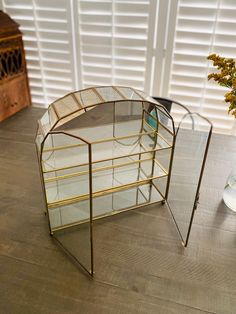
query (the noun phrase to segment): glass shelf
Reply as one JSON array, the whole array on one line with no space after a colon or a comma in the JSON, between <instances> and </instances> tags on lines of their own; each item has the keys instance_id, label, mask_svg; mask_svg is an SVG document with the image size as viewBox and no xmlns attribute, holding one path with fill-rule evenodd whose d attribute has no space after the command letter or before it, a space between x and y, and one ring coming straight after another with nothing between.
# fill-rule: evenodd
<instances>
[{"instance_id":1,"label":"glass shelf","mask_svg":"<svg viewBox=\"0 0 236 314\"><path fill-rule=\"evenodd\" d=\"M120 213L123 211L153 203L160 202L163 198L155 187L149 184L142 184L142 185L131 187L117 191L110 192L109 194L101 195L97 196L93 198L93 219L97 219L116 214ZM65 227L76 225L88 222L90 217L89 206L89 198L81 201L75 202L67 205L54 207L49 212L51 224L54 231L61 229Z\"/></svg>"},{"instance_id":2,"label":"glass shelf","mask_svg":"<svg viewBox=\"0 0 236 314\"><path fill-rule=\"evenodd\" d=\"M102 193L107 194L111 193L114 189L118 190L124 188L128 189L130 185L134 184L138 185L140 183L146 182L150 180L160 178L168 175L167 171L156 162L151 159L143 160L133 160L129 157L129 162L123 164L123 165L115 163L92 170L93 176L93 198ZM71 203L89 198L89 170L83 170L83 171L52 177L45 179L48 205L51 208L66 203Z\"/></svg>"}]
</instances>

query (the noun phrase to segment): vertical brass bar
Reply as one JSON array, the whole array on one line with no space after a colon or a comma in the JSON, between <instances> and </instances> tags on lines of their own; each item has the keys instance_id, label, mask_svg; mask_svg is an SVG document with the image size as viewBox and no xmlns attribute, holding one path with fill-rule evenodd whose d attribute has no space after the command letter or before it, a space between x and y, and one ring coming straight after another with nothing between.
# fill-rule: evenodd
<instances>
[{"instance_id":1,"label":"vertical brass bar","mask_svg":"<svg viewBox=\"0 0 236 314\"><path fill-rule=\"evenodd\" d=\"M113 138L115 138L115 106L116 106L115 102L113 102ZM113 168L112 171L112 188L114 185L114 178L115 172L114 167ZM112 192L112 210L114 210L114 196ZM112 159L111 161L112 163L112 167L113 165L114 166L114 159ZM112 143L112 144L114 148L114 140Z\"/></svg>"},{"instance_id":2,"label":"vertical brass bar","mask_svg":"<svg viewBox=\"0 0 236 314\"><path fill-rule=\"evenodd\" d=\"M175 148L176 139L176 135L177 134L173 135L172 145L171 152L170 161L169 163L168 176L166 189L165 196L165 200L168 200L169 189L171 176L172 170L173 161Z\"/></svg>"},{"instance_id":3,"label":"vertical brass bar","mask_svg":"<svg viewBox=\"0 0 236 314\"><path fill-rule=\"evenodd\" d=\"M51 227L49 216L49 211L47 199L46 192L45 183L44 185L43 169L42 160L43 146L43 142L41 145L40 157L39 160L40 170L40 174L42 186L43 193L44 197L45 205L47 213L47 218L49 227L50 235L54 235L53 234Z\"/></svg>"},{"instance_id":4,"label":"vertical brass bar","mask_svg":"<svg viewBox=\"0 0 236 314\"><path fill-rule=\"evenodd\" d=\"M127 100L127 99L120 91L119 89L118 91L118 88L114 86L111 87L121 96L123 100Z\"/></svg>"},{"instance_id":5,"label":"vertical brass bar","mask_svg":"<svg viewBox=\"0 0 236 314\"><path fill-rule=\"evenodd\" d=\"M141 164L141 153L139 153L138 156L138 171L137 180L138 182L140 178ZM144 132L143 131L143 122L144 116L143 101L142 104L142 115L141 126L140 133ZM138 197L139 187L137 187L136 196L136 205L138 202ZM140 146L142 137L139 137L139 148L140 150Z\"/></svg>"},{"instance_id":6,"label":"vertical brass bar","mask_svg":"<svg viewBox=\"0 0 236 314\"><path fill-rule=\"evenodd\" d=\"M105 103L106 102L103 98L101 94L100 94L96 88L95 86L93 89L92 87L93 92L98 96L101 101L101 103Z\"/></svg>"},{"instance_id":7,"label":"vertical brass bar","mask_svg":"<svg viewBox=\"0 0 236 314\"><path fill-rule=\"evenodd\" d=\"M78 100L74 93L72 93L71 97L72 95L72 97L75 101L78 107L78 109L82 109L83 107L79 100L79 98Z\"/></svg>"},{"instance_id":8,"label":"vertical brass bar","mask_svg":"<svg viewBox=\"0 0 236 314\"><path fill-rule=\"evenodd\" d=\"M36 151L39 167L40 178L43 194L45 206L46 211L45 209L44 213L47 217L48 224L50 233L51 236L53 234L50 223L49 216L49 211L48 204L47 200L45 187L44 183L43 170L42 161L43 143L41 143L41 149L39 152L38 147L36 142L36 150ZM36 141L38 132L38 130L37 129L36 136L35 141ZM39 122L38 124L38 129L39 127Z\"/></svg>"},{"instance_id":9,"label":"vertical brass bar","mask_svg":"<svg viewBox=\"0 0 236 314\"><path fill-rule=\"evenodd\" d=\"M156 153L155 149L157 144L158 136L159 124L159 120L156 107L155 105L154 109L155 107L156 119L156 130L154 142L153 147L153 151L154 149L153 153L152 166L151 173L151 177L153 177L154 170L155 164ZM153 183L151 179L150 186L150 199L151 197ZM151 201L151 200L152 199L148 200Z\"/></svg>"},{"instance_id":10,"label":"vertical brass bar","mask_svg":"<svg viewBox=\"0 0 236 314\"><path fill-rule=\"evenodd\" d=\"M155 106L156 118L157 116L156 123L156 128L155 132L156 130L155 136L153 148L154 152L153 150L153 160L152 164L151 177L153 177L154 168L155 164L155 159L156 153L155 149L157 144L158 137L159 125L159 120L156 108Z\"/></svg>"},{"instance_id":11,"label":"vertical brass bar","mask_svg":"<svg viewBox=\"0 0 236 314\"><path fill-rule=\"evenodd\" d=\"M50 158L52 157L54 162L54 168L56 168L56 164L55 151L53 150L51 155ZM55 135L51 134L50 134L48 138L50 137L51 139L51 141L53 149L55 148L54 142L54 138L53 136ZM59 182L60 181L56 180L57 194L59 198ZM62 219L61 210L59 211L60 215L61 225L62 223ZM54 174L57 179L58 175L58 174L56 170L55 170ZM44 181L45 183L45 178Z\"/></svg>"},{"instance_id":12,"label":"vertical brass bar","mask_svg":"<svg viewBox=\"0 0 236 314\"><path fill-rule=\"evenodd\" d=\"M92 181L92 149L91 144L88 145L89 163L89 194L90 212L90 241L91 259L91 273L92 277L94 273L94 261L93 242L93 197L92 192L93 194Z\"/></svg>"}]
</instances>

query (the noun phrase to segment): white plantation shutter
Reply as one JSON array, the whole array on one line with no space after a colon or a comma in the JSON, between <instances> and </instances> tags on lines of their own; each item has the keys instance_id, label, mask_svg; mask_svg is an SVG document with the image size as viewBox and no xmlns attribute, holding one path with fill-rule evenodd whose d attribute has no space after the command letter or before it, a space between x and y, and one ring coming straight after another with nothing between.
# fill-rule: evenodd
<instances>
[{"instance_id":1,"label":"white plantation shutter","mask_svg":"<svg viewBox=\"0 0 236 314\"><path fill-rule=\"evenodd\" d=\"M76 75L76 70L74 67L74 58L73 37L71 21L71 16L70 1L64 0L24 0L20 1L8 0L3 0L3 8L14 20L20 24L20 28L23 33L24 44L25 48L29 80L33 104L36 105L46 106L56 99L77 88L78 82Z\"/></svg>"},{"instance_id":2,"label":"white plantation shutter","mask_svg":"<svg viewBox=\"0 0 236 314\"><path fill-rule=\"evenodd\" d=\"M20 0L0 0L0 7L19 23L24 34L24 40L32 99L34 105L46 107L49 103L71 91L94 85L127 85L143 90L154 96L168 96L183 103L193 111L199 112L211 120L214 124L214 131L223 133L234 134L236 130L235 120L227 112L227 105L223 100L225 90L212 81L207 82L207 74L216 71L205 58L212 52L223 56L236 58L236 0Z\"/></svg>"},{"instance_id":3,"label":"white plantation shutter","mask_svg":"<svg viewBox=\"0 0 236 314\"><path fill-rule=\"evenodd\" d=\"M234 133L234 120L227 112L227 105L223 100L226 89L218 86L216 82L211 81L207 82L207 75L212 72L217 72L206 59L209 54L214 53L227 57L236 57L236 18L236 1L232 0L179 0L178 7L171 71L169 85L169 96L174 99L181 101L193 111L199 112L208 118L214 123L214 132L229 133Z\"/></svg>"},{"instance_id":4,"label":"white plantation shutter","mask_svg":"<svg viewBox=\"0 0 236 314\"><path fill-rule=\"evenodd\" d=\"M112 70L112 19L113 21L112 12L112 1L106 1L83 1L78 1L78 8L79 30L81 43L81 60L82 66L81 70L83 85L85 87L95 85L107 85L111 84Z\"/></svg>"},{"instance_id":5,"label":"white plantation shutter","mask_svg":"<svg viewBox=\"0 0 236 314\"><path fill-rule=\"evenodd\" d=\"M153 21L153 15L155 18L155 1L149 0L106 0L102 1L86 0L78 0L78 8L79 24L81 43L82 79L84 87L95 85L108 85L112 84L133 86L144 90L148 50L149 23ZM155 26L155 20L151 28Z\"/></svg>"}]
</instances>

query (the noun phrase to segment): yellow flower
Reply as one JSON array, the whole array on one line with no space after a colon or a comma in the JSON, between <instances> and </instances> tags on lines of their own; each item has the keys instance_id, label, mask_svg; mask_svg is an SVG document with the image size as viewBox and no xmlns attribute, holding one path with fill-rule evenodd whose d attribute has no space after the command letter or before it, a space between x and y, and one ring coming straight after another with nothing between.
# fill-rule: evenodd
<instances>
[{"instance_id":1,"label":"yellow flower","mask_svg":"<svg viewBox=\"0 0 236 314\"><path fill-rule=\"evenodd\" d=\"M208 75L208 80L212 79L217 82L218 82L219 85L226 87L230 89L230 92L228 92L224 95L225 99L225 102L229 103L229 105L228 112L231 113L236 119L236 70L235 63L234 59L230 58L226 58L220 57L221 56L214 54L212 54L207 57L207 59L213 61L213 65L219 70L219 73L212 73Z\"/></svg>"},{"instance_id":2,"label":"yellow flower","mask_svg":"<svg viewBox=\"0 0 236 314\"><path fill-rule=\"evenodd\" d=\"M232 81L232 86L235 90L236 88L236 78L233 78Z\"/></svg>"}]
</instances>

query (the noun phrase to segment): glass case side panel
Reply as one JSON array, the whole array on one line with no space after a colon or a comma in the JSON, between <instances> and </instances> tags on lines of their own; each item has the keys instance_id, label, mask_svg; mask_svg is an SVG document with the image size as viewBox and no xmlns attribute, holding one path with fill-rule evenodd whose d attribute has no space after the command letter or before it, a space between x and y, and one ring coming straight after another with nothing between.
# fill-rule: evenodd
<instances>
[{"instance_id":1,"label":"glass case side panel","mask_svg":"<svg viewBox=\"0 0 236 314\"><path fill-rule=\"evenodd\" d=\"M137 93L141 96L143 100L149 102L149 101L157 103L154 99L143 91L139 90L135 90L136 92Z\"/></svg>"},{"instance_id":2,"label":"glass case side panel","mask_svg":"<svg viewBox=\"0 0 236 314\"><path fill-rule=\"evenodd\" d=\"M147 114L148 120L147 122L154 128L156 127L156 120L158 120L160 124L170 132L174 134L174 125L172 117L170 116L168 112L167 113L163 107L162 109L162 106L147 102L143 102L145 113Z\"/></svg>"},{"instance_id":3,"label":"glass case side panel","mask_svg":"<svg viewBox=\"0 0 236 314\"><path fill-rule=\"evenodd\" d=\"M116 88L120 94L124 96L127 100L138 100L142 101L143 99L140 95L136 93L134 89L127 87L116 87Z\"/></svg>"},{"instance_id":4,"label":"glass case side panel","mask_svg":"<svg viewBox=\"0 0 236 314\"><path fill-rule=\"evenodd\" d=\"M162 126L168 130L169 130L173 135L175 130L174 127L174 123L173 118L169 116L169 115L165 110L165 109L159 106L156 107L159 120L159 121L162 125Z\"/></svg>"},{"instance_id":5,"label":"glass case side panel","mask_svg":"<svg viewBox=\"0 0 236 314\"><path fill-rule=\"evenodd\" d=\"M77 100L81 105L83 107L85 107L101 103L102 100L101 99L94 90L94 88L90 88L85 90L84 90L74 93L75 96Z\"/></svg>"},{"instance_id":6,"label":"glass case side panel","mask_svg":"<svg viewBox=\"0 0 236 314\"><path fill-rule=\"evenodd\" d=\"M211 124L207 122L204 118L196 114L187 114L182 120L177 131L172 167L167 200L173 217L184 243L186 246L188 238L199 191L199 186L202 176L205 159L209 144L209 140L211 133Z\"/></svg>"},{"instance_id":7,"label":"glass case side panel","mask_svg":"<svg viewBox=\"0 0 236 314\"><path fill-rule=\"evenodd\" d=\"M49 106L49 107L43 116L39 121L39 123L41 126L42 132L44 136L51 130L58 120L58 118L52 106Z\"/></svg>"},{"instance_id":8,"label":"glass case side panel","mask_svg":"<svg viewBox=\"0 0 236 314\"><path fill-rule=\"evenodd\" d=\"M113 121L114 127L114 136L117 137L129 135L134 134L138 134L142 132L142 117L143 115L142 102L136 101L124 100L126 101L122 101L116 102L114 104L114 117Z\"/></svg>"},{"instance_id":9,"label":"glass case side panel","mask_svg":"<svg viewBox=\"0 0 236 314\"><path fill-rule=\"evenodd\" d=\"M162 120L166 121L166 118L163 117L166 116L170 118L171 118L168 111L166 107L162 105L162 104L152 97L148 95L143 92L138 91L139 94L143 97L145 102L147 105L147 107L152 108L153 108L155 104L156 106L161 113L159 114L165 115L160 119L164 119ZM173 128L171 124L169 125L170 124L166 125L171 127L169 128L172 130Z\"/></svg>"},{"instance_id":10,"label":"glass case side panel","mask_svg":"<svg viewBox=\"0 0 236 314\"><path fill-rule=\"evenodd\" d=\"M170 148L171 149L167 149L159 150L157 151L155 157L158 164L163 168L164 172L168 173L169 171L170 164L171 160L172 149Z\"/></svg>"},{"instance_id":11,"label":"glass case side panel","mask_svg":"<svg viewBox=\"0 0 236 314\"><path fill-rule=\"evenodd\" d=\"M36 135L35 142L37 150L38 157L39 155L40 157L41 149L41 145L43 141L44 137L42 133L42 132L39 122L38 125Z\"/></svg>"},{"instance_id":12,"label":"glass case side panel","mask_svg":"<svg viewBox=\"0 0 236 314\"><path fill-rule=\"evenodd\" d=\"M105 102L110 101L121 100L125 99L117 92L118 91L111 86L107 87L96 87L96 91L104 101Z\"/></svg>"},{"instance_id":13,"label":"glass case side panel","mask_svg":"<svg viewBox=\"0 0 236 314\"><path fill-rule=\"evenodd\" d=\"M159 140L161 147L172 147L174 145L174 141L175 135L171 133L161 124L159 124L158 132L159 138Z\"/></svg>"},{"instance_id":14,"label":"glass case side panel","mask_svg":"<svg viewBox=\"0 0 236 314\"><path fill-rule=\"evenodd\" d=\"M60 134L50 134L45 142L42 158L44 177L45 184L48 203L51 204L67 203L68 200L72 200L77 198L88 197L89 189L89 174L88 151L88 145L82 141L70 136L58 133Z\"/></svg>"},{"instance_id":15,"label":"glass case side panel","mask_svg":"<svg viewBox=\"0 0 236 314\"><path fill-rule=\"evenodd\" d=\"M160 176L157 178L153 180L153 183L155 187L156 187L163 197L164 198L166 198L167 186L167 182L170 170L170 166L172 153L172 148L168 148L170 149L165 149L156 151L155 158L155 165L157 164L162 170L165 175Z\"/></svg>"},{"instance_id":16,"label":"glass case side panel","mask_svg":"<svg viewBox=\"0 0 236 314\"><path fill-rule=\"evenodd\" d=\"M53 106L55 110L58 117L61 118L66 116L80 109L81 109L81 107L72 94L70 94L66 96L65 97L58 100L53 103Z\"/></svg>"},{"instance_id":17,"label":"glass case side panel","mask_svg":"<svg viewBox=\"0 0 236 314\"><path fill-rule=\"evenodd\" d=\"M85 110L83 109L81 109L77 111L76 112L69 115L65 117L60 119L57 123L53 129L56 130L58 130L60 127L60 130L67 130L72 128L76 128L78 127L78 123L75 121L76 119L77 118L85 113Z\"/></svg>"},{"instance_id":18,"label":"glass case side panel","mask_svg":"<svg viewBox=\"0 0 236 314\"><path fill-rule=\"evenodd\" d=\"M154 179L153 180L152 182L157 191L159 192L162 197L163 201L165 198L166 191L168 180L167 182L168 178L167 176L163 177L162 177Z\"/></svg>"},{"instance_id":19,"label":"glass case side panel","mask_svg":"<svg viewBox=\"0 0 236 314\"><path fill-rule=\"evenodd\" d=\"M162 124L160 122L157 110L156 111L154 107L151 112L148 112L148 111L144 109L144 113L143 126L144 131L148 133L153 132L158 132L156 144L156 148L164 149L165 148L171 147L173 144L173 140L174 136L173 133ZM150 134L150 140L152 139L154 135ZM152 146L149 142L149 146L151 147Z\"/></svg>"},{"instance_id":20,"label":"glass case side panel","mask_svg":"<svg viewBox=\"0 0 236 314\"><path fill-rule=\"evenodd\" d=\"M158 202L162 200L162 198L160 194L154 187L152 188L149 183L136 186L131 186L127 189L113 190L113 192L101 195L95 197L93 202L94 214L94 218L98 219L103 217L112 215L117 212L124 211L128 209L148 205L148 204Z\"/></svg>"},{"instance_id":21,"label":"glass case side panel","mask_svg":"<svg viewBox=\"0 0 236 314\"><path fill-rule=\"evenodd\" d=\"M80 137L92 143L92 142L102 140L113 137L113 121L114 117L113 110L113 102L109 103L105 103L98 105L88 108L82 110L86 110L83 115L79 115L70 121L63 125L63 130L69 130L69 133Z\"/></svg>"}]
</instances>

